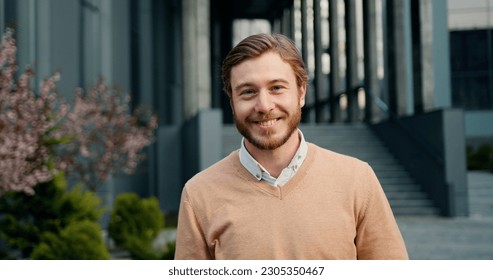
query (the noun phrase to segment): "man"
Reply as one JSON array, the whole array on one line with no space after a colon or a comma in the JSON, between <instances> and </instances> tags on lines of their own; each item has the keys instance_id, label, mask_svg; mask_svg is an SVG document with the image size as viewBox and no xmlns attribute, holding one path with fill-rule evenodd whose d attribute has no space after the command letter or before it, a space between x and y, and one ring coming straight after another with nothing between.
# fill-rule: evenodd
<instances>
[{"instance_id":1,"label":"man","mask_svg":"<svg viewBox=\"0 0 493 280\"><path fill-rule=\"evenodd\" d=\"M243 136L241 147L219 162L190 179L183 190L177 230L176 259L408 259L406 248L386 198L374 173L367 164L356 159L335 153L306 142L302 133L297 127L301 118L301 109L305 103L307 72L297 49L289 39L282 35L257 34L246 38L230 51L224 61L222 69L224 88L229 97L237 129Z\"/></svg>"}]
</instances>

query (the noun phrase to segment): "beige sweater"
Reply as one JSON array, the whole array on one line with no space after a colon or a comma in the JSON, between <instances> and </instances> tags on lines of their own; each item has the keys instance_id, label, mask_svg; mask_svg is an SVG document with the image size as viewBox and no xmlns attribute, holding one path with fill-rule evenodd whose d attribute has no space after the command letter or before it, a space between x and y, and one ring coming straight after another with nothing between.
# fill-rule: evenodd
<instances>
[{"instance_id":1,"label":"beige sweater","mask_svg":"<svg viewBox=\"0 0 493 280\"><path fill-rule=\"evenodd\" d=\"M262 181L258 181L241 165L237 151L190 179L183 190L177 232L176 259L408 259L407 253L403 240L383 191L372 169L364 162L323 149L310 143L307 158L298 172L287 184L280 188L275 188Z\"/></svg>"}]
</instances>

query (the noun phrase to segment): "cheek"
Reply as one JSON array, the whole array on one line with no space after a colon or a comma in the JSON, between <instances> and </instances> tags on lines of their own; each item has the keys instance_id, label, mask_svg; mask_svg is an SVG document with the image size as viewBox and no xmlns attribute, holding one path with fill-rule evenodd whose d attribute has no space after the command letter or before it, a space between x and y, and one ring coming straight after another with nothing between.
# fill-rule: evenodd
<instances>
[{"instance_id":1,"label":"cheek","mask_svg":"<svg viewBox=\"0 0 493 280\"><path fill-rule=\"evenodd\" d=\"M245 114L246 109L247 109L244 103L236 101L237 102L231 102L231 106L233 115L237 116L241 116L241 115Z\"/></svg>"}]
</instances>

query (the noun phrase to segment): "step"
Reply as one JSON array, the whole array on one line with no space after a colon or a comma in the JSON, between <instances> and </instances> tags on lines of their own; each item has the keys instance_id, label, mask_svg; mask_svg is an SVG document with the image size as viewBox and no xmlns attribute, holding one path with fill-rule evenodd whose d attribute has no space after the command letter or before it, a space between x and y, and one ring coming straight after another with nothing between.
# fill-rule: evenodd
<instances>
[{"instance_id":1,"label":"step","mask_svg":"<svg viewBox=\"0 0 493 280\"><path fill-rule=\"evenodd\" d=\"M395 216L411 216L415 215L420 216L436 216L440 214L440 210L434 207L392 207L392 204L391 206L392 210Z\"/></svg>"},{"instance_id":2,"label":"step","mask_svg":"<svg viewBox=\"0 0 493 280\"><path fill-rule=\"evenodd\" d=\"M388 201L393 208L398 208L402 207L406 208L407 207L433 207L433 203L428 199L393 199Z\"/></svg>"},{"instance_id":3,"label":"step","mask_svg":"<svg viewBox=\"0 0 493 280\"><path fill-rule=\"evenodd\" d=\"M421 187L418 185L413 183L411 184L382 184L382 188L383 188L385 192L392 192L390 191L397 192L418 191L422 191Z\"/></svg>"},{"instance_id":4,"label":"step","mask_svg":"<svg viewBox=\"0 0 493 280\"><path fill-rule=\"evenodd\" d=\"M410 199L428 199L428 196L422 192L418 191L397 192L395 192L397 191L385 191L385 193L386 197L390 200Z\"/></svg>"},{"instance_id":5,"label":"step","mask_svg":"<svg viewBox=\"0 0 493 280\"><path fill-rule=\"evenodd\" d=\"M403 169L405 168L401 168L400 170L396 170L392 171L388 170L383 170L378 173L377 174L378 178L382 179L383 178L391 178L396 177L409 176L407 172Z\"/></svg>"},{"instance_id":6,"label":"step","mask_svg":"<svg viewBox=\"0 0 493 280\"><path fill-rule=\"evenodd\" d=\"M414 183L412 179L408 176L403 176L401 177L389 177L379 178L380 183L383 185L401 185L406 184L406 185Z\"/></svg>"}]
</instances>

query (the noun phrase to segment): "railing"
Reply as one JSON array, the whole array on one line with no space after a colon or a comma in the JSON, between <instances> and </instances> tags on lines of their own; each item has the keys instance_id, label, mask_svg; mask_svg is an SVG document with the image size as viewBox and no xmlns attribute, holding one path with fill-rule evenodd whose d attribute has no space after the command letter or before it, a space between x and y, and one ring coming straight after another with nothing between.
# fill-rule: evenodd
<instances>
[{"instance_id":1,"label":"railing","mask_svg":"<svg viewBox=\"0 0 493 280\"><path fill-rule=\"evenodd\" d=\"M452 110L439 110L433 113L419 114L407 117L400 116L394 112L393 108L378 96L370 95L367 99L366 106L375 106L375 112L387 121L378 121L373 124L372 128L403 162L406 168L434 201L441 210L441 214L447 216L468 216L467 189L467 180L462 169L464 158L457 158L457 152L451 151L450 147L461 147L462 131L454 132L453 120L459 120L460 116ZM339 103L340 98L344 95L359 92L363 85L359 85L349 91L342 91L331 98L327 97L317 100L319 102L305 105L307 111L333 109L337 104L331 104L332 100ZM331 112L332 117L336 112Z\"/></svg>"}]
</instances>

